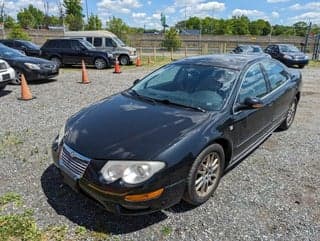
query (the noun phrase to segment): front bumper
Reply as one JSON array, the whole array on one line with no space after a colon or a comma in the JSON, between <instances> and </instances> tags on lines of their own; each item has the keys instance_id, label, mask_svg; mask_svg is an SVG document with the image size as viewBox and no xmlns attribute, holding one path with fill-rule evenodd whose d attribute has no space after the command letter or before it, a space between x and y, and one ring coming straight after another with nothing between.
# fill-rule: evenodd
<instances>
[{"instance_id":1,"label":"front bumper","mask_svg":"<svg viewBox=\"0 0 320 241\"><path fill-rule=\"evenodd\" d=\"M90 179L90 173L94 172L90 165L88 167L83 177L77 179L71 176L59 162L59 148L56 142L52 145L52 154L54 163L59 170L64 182L77 192L80 192L99 203L108 211L120 215L142 215L158 211L172 206L180 202L181 199L185 190L185 181L184 179L172 184L163 184L163 180L159 180L156 184L154 183L148 187L148 184L138 188L125 188L119 187L119 184L113 183L106 185L99 185ZM125 196L129 195L142 194L154 191L163 187L164 190L159 197L145 201L133 202L125 200Z\"/></svg>"},{"instance_id":2,"label":"front bumper","mask_svg":"<svg viewBox=\"0 0 320 241\"><path fill-rule=\"evenodd\" d=\"M58 69L48 70L27 70L24 74L28 81L38 80L54 78L55 77L59 74L59 69L57 68Z\"/></svg>"},{"instance_id":3,"label":"front bumper","mask_svg":"<svg viewBox=\"0 0 320 241\"><path fill-rule=\"evenodd\" d=\"M0 87L2 87L6 85L12 81L14 78L15 80L15 73L14 69L10 68L6 69L8 70L2 71L0 73Z\"/></svg>"},{"instance_id":4,"label":"front bumper","mask_svg":"<svg viewBox=\"0 0 320 241\"><path fill-rule=\"evenodd\" d=\"M135 62L138 57L137 55L131 55L129 56L130 62Z\"/></svg>"},{"instance_id":5,"label":"front bumper","mask_svg":"<svg viewBox=\"0 0 320 241\"><path fill-rule=\"evenodd\" d=\"M284 59L282 60L287 66L300 65L307 65L309 61L308 59Z\"/></svg>"}]
</instances>

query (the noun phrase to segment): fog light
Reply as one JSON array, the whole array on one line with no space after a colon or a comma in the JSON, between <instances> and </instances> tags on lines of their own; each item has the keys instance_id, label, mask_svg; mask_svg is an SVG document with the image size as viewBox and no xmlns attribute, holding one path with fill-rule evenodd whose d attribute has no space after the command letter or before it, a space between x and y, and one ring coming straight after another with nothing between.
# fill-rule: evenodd
<instances>
[{"instance_id":1,"label":"fog light","mask_svg":"<svg viewBox=\"0 0 320 241\"><path fill-rule=\"evenodd\" d=\"M147 201L149 200L158 198L163 193L164 189L162 188L155 191L148 193L143 194L129 195L125 196L125 200L129 202L138 202Z\"/></svg>"}]
</instances>

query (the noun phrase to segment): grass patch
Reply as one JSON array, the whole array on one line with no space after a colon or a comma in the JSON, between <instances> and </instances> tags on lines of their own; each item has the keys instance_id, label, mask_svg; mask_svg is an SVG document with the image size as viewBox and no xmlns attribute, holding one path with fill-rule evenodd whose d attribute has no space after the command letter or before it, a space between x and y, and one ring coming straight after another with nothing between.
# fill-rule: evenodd
<instances>
[{"instance_id":1,"label":"grass patch","mask_svg":"<svg viewBox=\"0 0 320 241\"><path fill-rule=\"evenodd\" d=\"M320 67L320 61L310 60L308 66L311 67Z\"/></svg>"},{"instance_id":2,"label":"grass patch","mask_svg":"<svg viewBox=\"0 0 320 241\"><path fill-rule=\"evenodd\" d=\"M169 226L162 226L161 231L162 234L166 236L170 235L172 232L172 228Z\"/></svg>"},{"instance_id":3,"label":"grass patch","mask_svg":"<svg viewBox=\"0 0 320 241\"><path fill-rule=\"evenodd\" d=\"M21 195L18 194L13 192L10 192L0 197L0 208L9 203L13 203L18 206L21 206L22 204L22 199Z\"/></svg>"}]
</instances>

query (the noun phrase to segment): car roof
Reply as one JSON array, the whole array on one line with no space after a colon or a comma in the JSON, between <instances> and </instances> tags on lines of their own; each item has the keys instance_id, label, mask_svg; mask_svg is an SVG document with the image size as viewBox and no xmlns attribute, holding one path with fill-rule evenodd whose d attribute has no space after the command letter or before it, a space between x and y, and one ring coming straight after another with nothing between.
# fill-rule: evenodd
<instances>
[{"instance_id":1,"label":"car roof","mask_svg":"<svg viewBox=\"0 0 320 241\"><path fill-rule=\"evenodd\" d=\"M248 55L236 54L238 55L232 54L213 54L215 55L210 55L200 56L190 57L175 61L174 63L181 64L193 64L206 65L220 67L228 68L236 70L240 70L244 68L248 63L253 62L259 60L267 59L267 57L263 55Z\"/></svg>"}]
</instances>

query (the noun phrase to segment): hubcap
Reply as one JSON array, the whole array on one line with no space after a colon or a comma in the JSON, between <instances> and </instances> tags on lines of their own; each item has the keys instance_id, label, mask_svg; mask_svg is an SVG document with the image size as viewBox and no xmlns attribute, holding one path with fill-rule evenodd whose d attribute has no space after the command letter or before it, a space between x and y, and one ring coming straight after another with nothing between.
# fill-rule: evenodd
<instances>
[{"instance_id":1,"label":"hubcap","mask_svg":"<svg viewBox=\"0 0 320 241\"><path fill-rule=\"evenodd\" d=\"M101 59L97 59L95 62L95 65L97 69L101 69L105 67L105 61Z\"/></svg>"},{"instance_id":2,"label":"hubcap","mask_svg":"<svg viewBox=\"0 0 320 241\"><path fill-rule=\"evenodd\" d=\"M201 197L204 197L208 195L213 189L215 185L218 180L219 168L220 162L220 158L217 153L212 153L208 154L201 162L198 168L195 180L195 190L197 194Z\"/></svg>"},{"instance_id":3,"label":"hubcap","mask_svg":"<svg viewBox=\"0 0 320 241\"><path fill-rule=\"evenodd\" d=\"M288 126L290 126L292 123L294 118L296 107L296 103L294 100L290 107L288 111L286 121Z\"/></svg>"},{"instance_id":4,"label":"hubcap","mask_svg":"<svg viewBox=\"0 0 320 241\"><path fill-rule=\"evenodd\" d=\"M14 82L16 84L20 84L21 82L21 78L22 74L18 71L16 71L16 73L14 74L16 74Z\"/></svg>"}]
</instances>

